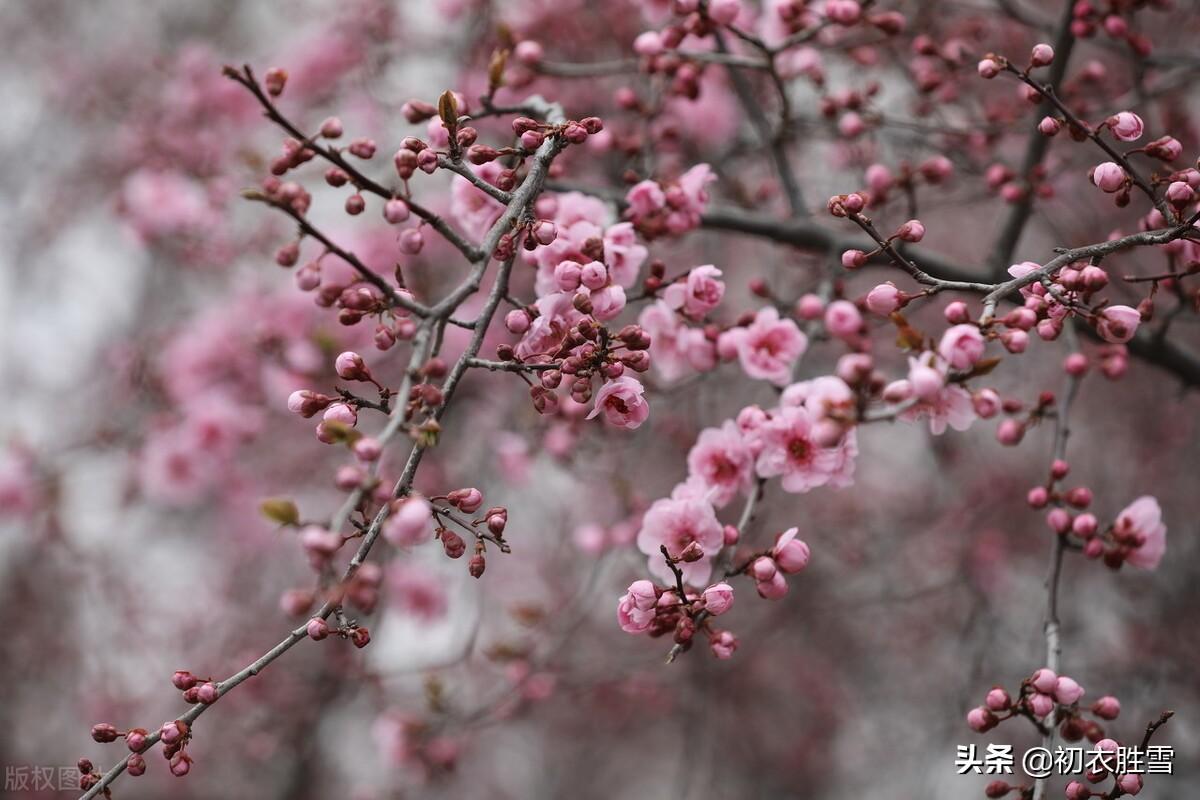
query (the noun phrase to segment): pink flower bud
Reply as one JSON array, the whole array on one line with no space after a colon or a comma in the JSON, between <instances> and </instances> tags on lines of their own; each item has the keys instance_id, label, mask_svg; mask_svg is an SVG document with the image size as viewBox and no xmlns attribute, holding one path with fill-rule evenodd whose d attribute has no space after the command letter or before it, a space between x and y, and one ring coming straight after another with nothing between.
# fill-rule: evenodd
<instances>
[{"instance_id":1,"label":"pink flower bud","mask_svg":"<svg viewBox=\"0 0 1200 800\"><path fill-rule=\"evenodd\" d=\"M995 687L988 692L985 703L988 709L992 711L1003 711L1011 708L1011 697L1003 688Z\"/></svg>"},{"instance_id":2,"label":"pink flower bud","mask_svg":"<svg viewBox=\"0 0 1200 800\"><path fill-rule=\"evenodd\" d=\"M997 725L998 721L994 714L986 707L981 706L971 709L967 715L967 722L970 728L978 733L982 733L986 732Z\"/></svg>"},{"instance_id":3,"label":"pink flower bud","mask_svg":"<svg viewBox=\"0 0 1200 800\"><path fill-rule=\"evenodd\" d=\"M403 231L399 237L399 247L402 252L409 255L416 255L420 253L424 244L424 238L419 228L410 228Z\"/></svg>"},{"instance_id":4,"label":"pink flower bud","mask_svg":"<svg viewBox=\"0 0 1200 800\"><path fill-rule=\"evenodd\" d=\"M1026 500L1028 505L1034 509L1040 509L1045 507L1048 502L1048 490L1044 487L1039 486L1029 490Z\"/></svg>"},{"instance_id":5,"label":"pink flower bud","mask_svg":"<svg viewBox=\"0 0 1200 800\"><path fill-rule=\"evenodd\" d=\"M173 775L177 777L182 777L188 774L192 761L191 757L185 752L180 752L171 758L169 765L170 770Z\"/></svg>"},{"instance_id":6,"label":"pink flower bud","mask_svg":"<svg viewBox=\"0 0 1200 800\"><path fill-rule=\"evenodd\" d=\"M338 375L345 380L364 381L369 380L371 374L364 361L360 355L352 351L345 351L338 355L335 361L335 370Z\"/></svg>"},{"instance_id":7,"label":"pink flower bud","mask_svg":"<svg viewBox=\"0 0 1200 800\"><path fill-rule=\"evenodd\" d=\"M352 427L357 424L357 413L353 407L343 402L331 403L322 416L324 420L340 423Z\"/></svg>"},{"instance_id":8,"label":"pink flower bud","mask_svg":"<svg viewBox=\"0 0 1200 800\"><path fill-rule=\"evenodd\" d=\"M310 619L306 626L306 633L313 641L319 641L328 637L330 630L327 622L318 616Z\"/></svg>"},{"instance_id":9,"label":"pink flower bud","mask_svg":"<svg viewBox=\"0 0 1200 800\"><path fill-rule=\"evenodd\" d=\"M780 534L772 550L772 555L778 568L787 574L792 574L802 571L807 565L810 558L810 549L806 543L797 538L798 529L794 527ZM759 577L755 572L755 578Z\"/></svg>"},{"instance_id":10,"label":"pink flower bud","mask_svg":"<svg viewBox=\"0 0 1200 800\"><path fill-rule=\"evenodd\" d=\"M1126 180L1126 175L1123 169L1114 162L1103 162L1095 167L1092 172L1092 183L1107 193L1115 193L1124 187Z\"/></svg>"},{"instance_id":11,"label":"pink flower bud","mask_svg":"<svg viewBox=\"0 0 1200 800\"><path fill-rule=\"evenodd\" d=\"M843 252L841 256L841 262L843 267L849 270L857 269L863 266L867 263L867 255L864 251L856 249L850 249Z\"/></svg>"},{"instance_id":12,"label":"pink flower bud","mask_svg":"<svg viewBox=\"0 0 1200 800\"><path fill-rule=\"evenodd\" d=\"M376 151L376 143L372 140L368 138L359 138L352 140L348 148L351 154L359 158L366 160L372 159Z\"/></svg>"},{"instance_id":13,"label":"pink flower bud","mask_svg":"<svg viewBox=\"0 0 1200 800\"><path fill-rule=\"evenodd\" d=\"M1059 508L1054 508L1048 512L1046 518L1047 524L1052 531L1058 534L1064 534L1070 529L1072 520L1070 514L1065 509Z\"/></svg>"},{"instance_id":14,"label":"pink flower bud","mask_svg":"<svg viewBox=\"0 0 1200 800\"><path fill-rule=\"evenodd\" d=\"M926 400L932 400L942 389L945 383L943 375L936 369L922 364L918 364L910 368L908 379L911 385L913 393L919 398Z\"/></svg>"},{"instance_id":15,"label":"pink flower bud","mask_svg":"<svg viewBox=\"0 0 1200 800\"><path fill-rule=\"evenodd\" d=\"M365 209L365 200L361 194L356 193L348 196L344 204L344 208L347 213L351 215L357 215L362 213Z\"/></svg>"},{"instance_id":16,"label":"pink flower bud","mask_svg":"<svg viewBox=\"0 0 1200 800\"><path fill-rule=\"evenodd\" d=\"M866 298L867 308L872 312L881 316L888 316L899 308L901 293L891 281L878 285L869 292Z\"/></svg>"},{"instance_id":17,"label":"pink flower bud","mask_svg":"<svg viewBox=\"0 0 1200 800\"><path fill-rule=\"evenodd\" d=\"M1068 677L1063 676L1058 678L1055 690L1054 695L1058 702L1064 705L1071 705L1077 702L1085 693L1084 689L1077 684L1074 680Z\"/></svg>"},{"instance_id":18,"label":"pink flower bud","mask_svg":"<svg viewBox=\"0 0 1200 800\"><path fill-rule=\"evenodd\" d=\"M172 677L172 683L179 691L185 691L198 683L198 679L190 671L179 670L174 673Z\"/></svg>"},{"instance_id":19,"label":"pink flower bud","mask_svg":"<svg viewBox=\"0 0 1200 800\"><path fill-rule=\"evenodd\" d=\"M708 587L704 591L702 596L704 601L706 610L714 616L718 616L726 612L732 607L734 600L733 588L727 583L721 582Z\"/></svg>"},{"instance_id":20,"label":"pink flower bud","mask_svg":"<svg viewBox=\"0 0 1200 800\"><path fill-rule=\"evenodd\" d=\"M980 417L984 419L989 419L995 416L1002 409L1002 402L1000 396L993 389L985 388L972 395L972 403L975 413Z\"/></svg>"},{"instance_id":21,"label":"pink flower bud","mask_svg":"<svg viewBox=\"0 0 1200 800\"><path fill-rule=\"evenodd\" d=\"M709 643L711 651L716 658L723 660L731 658L737 647L738 642L735 636L729 631L721 631L711 638Z\"/></svg>"},{"instance_id":22,"label":"pink flower bud","mask_svg":"<svg viewBox=\"0 0 1200 800\"><path fill-rule=\"evenodd\" d=\"M207 705L215 703L219 696L219 690L218 685L210 681L199 685L197 697L200 703Z\"/></svg>"},{"instance_id":23,"label":"pink flower bud","mask_svg":"<svg viewBox=\"0 0 1200 800\"><path fill-rule=\"evenodd\" d=\"M381 533L385 539L395 546L402 547L419 545L429 540L432 535L432 508L424 497L414 496L403 501L388 517L383 524Z\"/></svg>"},{"instance_id":24,"label":"pink flower bud","mask_svg":"<svg viewBox=\"0 0 1200 800\"><path fill-rule=\"evenodd\" d=\"M1035 671L1028 682L1039 692L1044 694L1048 694L1052 693L1057 685L1058 676L1055 672L1047 668L1042 668Z\"/></svg>"},{"instance_id":25,"label":"pink flower bud","mask_svg":"<svg viewBox=\"0 0 1200 800\"><path fill-rule=\"evenodd\" d=\"M1014 354L1019 354L1025 352L1029 341L1029 336L1024 330L1011 330L1001 335L1001 342L1007 351Z\"/></svg>"},{"instance_id":26,"label":"pink flower bud","mask_svg":"<svg viewBox=\"0 0 1200 800\"><path fill-rule=\"evenodd\" d=\"M143 775L146 770L146 763L144 757L138 753L134 753L128 757L126 764L127 772L132 776L137 777Z\"/></svg>"},{"instance_id":27,"label":"pink flower bud","mask_svg":"<svg viewBox=\"0 0 1200 800\"><path fill-rule=\"evenodd\" d=\"M514 49L514 55L518 61L526 66L535 66L542 61L544 54L543 46L536 41L527 39L518 43Z\"/></svg>"},{"instance_id":28,"label":"pink flower bud","mask_svg":"<svg viewBox=\"0 0 1200 800\"><path fill-rule=\"evenodd\" d=\"M633 51L639 55L651 57L661 54L665 48L662 36L656 31L645 31L637 36L633 44Z\"/></svg>"},{"instance_id":29,"label":"pink flower bud","mask_svg":"<svg viewBox=\"0 0 1200 800\"><path fill-rule=\"evenodd\" d=\"M322 122L320 129L320 135L325 138L330 139L336 139L342 136L344 132L343 125L340 119L336 117L329 117Z\"/></svg>"},{"instance_id":30,"label":"pink flower bud","mask_svg":"<svg viewBox=\"0 0 1200 800\"><path fill-rule=\"evenodd\" d=\"M282 94L288 77L287 71L281 68L273 67L268 69L264 75L264 85L269 95L273 97L277 97Z\"/></svg>"},{"instance_id":31,"label":"pink flower bud","mask_svg":"<svg viewBox=\"0 0 1200 800\"><path fill-rule=\"evenodd\" d=\"M383 215L386 221L391 224L399 224L408 220L410 216L410 211L408 205L402 200L394 198L385 203L383 211Z\"/></svg>"},{"instance_id":32,"label":"pink flower bud","mask_svg":"<svg viewBox=\"0 0 1200 800\"><path fill-rule=\"evenodd\" d=\"M1094 703L1091 710L1096 716L1106 720L1113 720L1117 718L1120 712L1120 704L1117 698L1110 696L1103 696Z\"/></svg>"},{"instance_id":33,"label":"pink flower bud","mask_svg":"<svg viewBox=\"0 0 1200 800\"><path fill-rule=\"evenodd\" d=\"M1029 707L1035 717L1042 718L1048 716L1054 709L1054 700L1050 695L1037 692L1029 696Z\"/></svg>"},{"instance_id":34,"label":"pink flower bud","mask_svg":"<svg viewBox=\"0 0 1200 800\"><path fill-rule=\"evenodd\" d=\"M1131 340L1136 332L1141 320L1141 315L1136 309L1123 305L1114 305L1102 309L1096 321L1096 329L1100 336L1108 342L1122 344Z\"/></svg>"},{"instance_id":35,"label":"pink flower bud","mask_svg":"<svg viewBox=\"0 0 1200 800\"><path fill-rule=\"evenodd\" d=\"M925 226L918 220L914 219L906 222L897 230L897 237L906 242L915 243L922 241L925 234Z\"/></svg>"},{"instance_id":36,"label":"pink flower bud","mask_svg":"<svg viewBox=\"0 0 1200 800\"><path fill-rule=\"evenodd\" d=\"M1049 44L1039 43L1032 48L1030 63L1034 67L1041 67L1046 66L1052 63L1054 59L1054 50Z\"/></svg>"},{"instance_id":37,"label":"pink flower bud","mask_svg":"<svg viewBox=\"0 0 1200 800\"><path fill-rule=\"evenodd\" d=\"M1087 371L1089 365L1087 356L1081 353L1076 352L1068 355L1063 364L1064 371L1068 374L1077 377L1084 375Z\"/></svg>"},{"instance_id":38,"label":"pink flower bud","mask_svg":"<svg viewBox=\"0 0 1200 800\"><path fill-rule=\"evenodd\" d=\"M1127 795L1135 795L1139 794L1143 786L1142 776L1132 773L1117 776L1116 783Z\"/></svg>"},{"instance_id":39,"label":"pink flower bud","mask_svg":"<svg viewBox=\"0 0 1200 800\"><path fill-rule=\"evenodd\" d=\"M1177 207L1182 207L1192 202L1196 198L1196 193L1188 183L1181 181L1175 181L1168 185L1166 193L1167 200L1173 205Z\"/></svg>"},{"instance_id":40,"label":"pink flower bud","mask_svg":"<svg viewBox=\"0 0 1200 800\"><path fill-rule=\"evenodd\" d=\"M98 743L109 743L115 741L118 735L116 727L109 723L98 723L91 728L91 735L94 741Z\"/></svg>"},{"instance_id":41,"label":"pink flower bud","mask_svg":"<svg viewBox=\"0 0 1200 800\"><path fill-rule=\"evenodd\" d=\"M1024 435L1025 429L1023 424L1015 419L1009 418L1002 421L997 428L996 435L997 440L1003 445L1008 446L1014 446L1020 443Z\"/></svg>"},{"instance_id":42,"label":"pink flower bud","mask_svg":"<svg viewBox=\"0 0 1200 800\"><path fill-rule=\"evenodd\" d=\"M779 599L786 595L788 591L788 586L785 578L782 572L776 571L771 579L765 581L761 580L756 580L756 590L762 598L772 600Z\"/></svg>"},{"instance_id":43,"label":"pink flower bud","mask_svg":"<svg viewBox=\"0 0 1200 800\"><path fill-rule=\"evenodd\" d=\"M174 744L182 740L185 735L187 730L187 725L177 720L164 723L160 729L160 738L163 743L168 744Z\"/></svg>"},{"instance_id":44,"label":"pink flower bud","mask_svg":"<svg viewBox=\"0 0 1200 800\"><path fill-rule=\"evenodd\" d=\"M977 71L980 76L985 79L993 79L1001 72L1003 68L1001 64L994 60L989 58L985 58L978 63L977 67Z\"/></svg>"},{"instance_id":45,"label":"pink flower bud","mask_svg":"<svg viewBox=\"0 0 1200 800\"><path fill-rule=\"evenodd\" d=\"M583 266L580 275L581 283L590 290L594 291L603 288L608 282L608 275L607 268L601 262L593 261Z\"/></svg>"},{"instance_id":46,"label":"pink flower bud","mask_svg":"<svg viewBox=\"0 0 1200 800\"><path fill-rule=\"evenodd\" d=\"M138 727L127 732L125 737L128 748L134 753L139 753L146 748L147 731Z\"/></svg>"},{"instance_id":47,"label":"pink flower bud","mask_svg":"<svg viewBox=\"0 0 1200 800\"><path fill-rule=\"evenodd\" d=\"M853 337L861 329L863 322L861 314L853 303L846 300L835 300L826 307L824 318L825 326L831 335L841 338Z\"/></svg>"},{"instance_id":48,"label":"pink flower bud","mask_svg":"<svg viewBox=\"0 0 1200 800\"><path fill-rule=\"evenodd\" d=\"M1039 122L1038 127L1039 132L1048 137L1055 136L1061 129L1061 124L1058 119L1050 116L1046 116Z\"/></svg>"},{"instance_id":49,"label":"pink flower bud","mask_svg":"<svg viewBox=\"0 0 1200 800\"><path fill-rule=\"evenodd\" d=\"M1112 132L1118 139L1128 142L1135 141L1144 134L1144 122L1138 115L1128 111L1123 111L1107 119L1107 124Z\"/></svg>"}]
</instances>

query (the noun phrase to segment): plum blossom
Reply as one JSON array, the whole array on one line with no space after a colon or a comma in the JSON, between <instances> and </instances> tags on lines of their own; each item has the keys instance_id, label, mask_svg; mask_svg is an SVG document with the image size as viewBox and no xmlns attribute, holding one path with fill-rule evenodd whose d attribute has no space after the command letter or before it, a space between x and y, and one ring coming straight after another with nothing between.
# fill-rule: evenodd
<instances>
[{"instance_id":1,"label":"plum blossom","mask_svg":"<svg viewBox=\"0 0 1200 800\"><path fill-rule=\"evenodd\" d=\"M593 410L588 414L587 419L594 418L603 412L606 421L611 425L632 430L640 426L649 416L649 406L643 397L644 387L637 379L627 376L623 376L605 383L596 394Z\"/></svg>"},{"instance_id":2,"label":"plum blossom","mask_svg":"<svg viewBox=\"0 0 1200 800\"><path fill-rule=\"evenodd\" d=\"M787 492L806 492L813 488L826 484L839 466L837 452L820 446L813 438L812 416L805 407L783 406L758 432L761 439L762 449L756 460L756 473L763 478L781 477L781 485Z\"/></svg>"},{"instance_id":3,"label":"plum blossom","mask_svg":"<svg viewBox=\"0 0 1200 800\"><path fill-rule=\"evenodd\" d=\"M935 435L941 435L948 425L956 430L961 431L968 429L976 416L971 394L961 386L945 383L946 364L931 353L925 353L918 357L910 357L910 371L908 379L903 382L917 402L900 414L899 418L906 421L914 421L928 417L931 432Z\"/></svg>"},{"instance_id":4,"label":"plum blossom","mask_svg":"<svg viewBox=\"0 0 1200 800\"><path fill-rule=\"evenodd\" d=\"M638 183L626 193L627 215L635 227L649 238L668 233L676 236L698 227L709 198L706 186L716 178L708 164L698 164L683 173L676 182L665 187L648 180Z\"/></svg>"},{"instance_id":5,"label":"plum blossom","mask_svg":"<svg viewBox=\"0 0 1200 800\"><path fill-rule=\"evenodd\" d=\"M648 580L637 580L629 586L626 593L618 600L618 621L622 630L629 633L640 633L648 629L655 619L658 599L654 585Z\"/></svg>"},{"instance_id":6,"label":"plum blossom","mask_svg":"<svg viewBox=\"0 0 1200 800\"><path fill-rule=\"evenodd\" d=\"M1123 305L1114 305L1103 308L1096 319L1096 330L1105 341L1116 344L1124 344L1132 339L1141 321L1141 315L1136 309Z\"/></svg>"},{"instance_id":7,"label":"plum blossom","mask_svg":"<svg viewBox=\"0 0 1200 800\"><path fill-rule=\"evenodd\" d=\"M668 383L694 371L708 371L716 366L716 349L714 343L709 340L702 329L687 326L671 308L661 300L644 308L637 321L651 338L650 354L652 366Z\"/></svg>"},{"instance_id":8,"label":"plum blossom","mask_svg":"<svg viewBox=\"0 0 1200 800\"><path fill-rule=\"evenodd\" d=\"M953 369L966 370L973 366L983 355L985 348L985 343L982 335L976 326L968 324L954 325L944 333L939 344L938 353Z\"/></svg>"},{"instance_id":9,"label":"plum blossom","mask_svg":"<svg viewBox=\"0 0 1200 800\"><path fill-rule=\"evenodd\" d=\"M663 293L663 298L667 305L693 319L701 319L719 304L724 294L725 284L717 278L723 273L713 265L705 265L696 267L689 271L684 281L678 281L667 286Z\"/></svg>"},{"instance_id":10,"label":"plum blossom","mask_svg":"<svg viewBox=\"0 0 1200 800\"><path fill-rule=\"evenodd\" d=\"M648 556L648 567L651 574L669 584L674 582L674 576L659 549L664 546L672 557L678 557L682 551L694 542L698 544L705 557L693 562L682 562L678 564L686 583L693 585L703 585L711 573L711 557L721 550L724 540L723 529L716 516L711 503L684 487L668 498L662 498L654 502L643 516L641 527L637 535L637 547Z\"/></svg>"},{"instance_id":11,"label":"plum blossom","mask_svg":"<svg viewBox=\"0 0 1200 800\"><path fill-rule=\"evenodd\" d=\"M1138 498L1119 513L1114 524L1114 534L1141 542L1130 551L1126 559L1133 566L1149 570L1156 569L1163 558L1166 546L1166 527L1162 521L1162 513L1158 502L1153 496L1143 496Z\"/></svg>"},{"instance_id":12,"label":"plum blossom","mask_svg":"<svg viewBox=\"0 0 1200 800\"><path fill-rule=\"evenodd\" d=\"M689 475L700 479L704 486L712 490L711 499L715 506L724 507L740 492L749 491L753 481L754 458L735 422L727 421L719 428L708 428L701 432L687 459Z\"/></svg>"},{"instance_id":13,"label":"plum blossom","mask_svg":"<svg viewBox=\"0 0 1200 800\"><path fill-rule=\"evenodd\" d=\"M807 349L808 339L792 319L780 319L778 310L771 305L760 310L751 324L744 328L735 328L722 335L735 349L743 370L749 377L769 381L779 386L785 385L791 378L793 364Z\"/></svg>"}]
</instances>

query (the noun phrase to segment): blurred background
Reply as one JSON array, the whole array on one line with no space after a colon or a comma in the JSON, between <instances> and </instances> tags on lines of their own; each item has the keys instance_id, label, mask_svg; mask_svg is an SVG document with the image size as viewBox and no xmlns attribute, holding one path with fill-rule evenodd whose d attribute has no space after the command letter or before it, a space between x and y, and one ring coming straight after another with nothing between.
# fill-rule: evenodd
<instances>
[{"instance_id":1,"label":"blurred background","mask_svg":"<svg viewBox=\"0 0 1200 800\"><path fill-rule=\"evenodd\" d=\"M505 41L536 39L551 62L627 60L635 35L662 22L666 4L575 0L354 2L7 3L0 26L0 201L4 222L0 243L0 597L7 612L0 656L0 757L6 798L72 797L65 780L80 756L107 767L124 747L91 742L94 722L153 729L185 708L169 677L176 668L220 679L249 663L304 618L313 576L291 531L278 529L257 511L263 497L293 497L305 518L326 518L341 501L332 476L344 459L285 408L291 390L333 386L332 355L355 346L391 381L404 369L399 347L377 354L366 326L342 327L271 258L292 233L284 218L237 195L260 182L283 139L221 65L285 66L290 75L284 108L311 128L332 113L390 155L404 136L426 134L399 113L406 99L432 102L448 87L478 97L492 50ZM923 424L876 425L861 432L856 485L792 496L770 486L755 525L758 538L798 525L814 559L781 602L761 601L743 587L727 622L742 642L733 660L715 661L702 647L665 666L667 642L622 634L615 622L616 599L646 565L631 541L644 507L686 477L685 455L698 432L776 394L728 365L704 376L651 382L652 421L633 435L536 414L514 375L472 374L416 484L430 493L472 484L510 511L511 556L492 556L480 582L430 548L384 553L385 587L376 607L357 616L373 629L370 647L303 643L201 718L194 733L192 774L173 779L155 753L146 776L117 782L115 797L865 798L981 796L985 777L955 775L956 744L1036 744L1031 730L1011 723L980 737L963 720L994 683L1012 690L1044 661L1042 586L1051 533L1023 496L1046 477L1053 429L1039 425L1015 448L1000 448L991 422L935 438ZM1155 742L1175 747L1175 778L1149 782L1144 797L1183 796L1200 775L1196 664L1197 400L1180 376L1133 358L1120 381L1089 373L1074 410L1068 485L1091 486L1102 521L1144 493L1158 497L1169 529L1167 559L1152 573L1068 558L1062 583L1063 672L1124 708L1109 733L1131 742L1165 708L1177 714ZM1061 3L885 2L910 16L907 32L878 44L829 44L823 86L794 85L797 173L810 202L862 186L865 165L949 155L956 177L919 198L929 247L971 268L999 225L1006 205L981 179L995 161L1018 165L1030 119L1012 85L964 88L981 52L1027 52ZM781 215L781 201L724 69L704 69L698 98L666 95L652 120L622 112L613 97L624 86L659 92L636 73L572 80L540 76L516 66L498 100L542 93L576 116L603 115L615 143L564 159L564 182L619 193L627 170L668 172L706 161L719 172L713 202ZM1129 105L1196 155L1196 4L1182 0L1169 12L1136 10L1156 55L1139 59L1101 37L1078 44L1069 76L1102 63L1106 72L1076 95L1097 116ZM786 304L819 284L834 253L809 252L723 231L652 243L669 272L709 262L726 271L725 322L764 303L746 288L758 277ZM1014 260L1045 259L1052 246L1087 244L1138 221L1084 184L1094 153L1059 141L1045 179L1059 194L1038 208ZM377 206L352 222L313 168L314 217L382 272L400 260L418 296L435 296L464 273L455 253L431 240L419 256L402 255ZM1035 343L989 379L1003 395L1027 402L1062 387L1067 340ZM875 82L878 125L851 143L820 112L822 98ZM922 32L970 57L943 59L946 92L920 89L912 39ZM844 347L820 341L805 355L804 377L828 374ZM449 181L435 175L414 184L423 203L445 212ZM1158 255L1113 257L1111 275L1161 270ZM1185 306L1171 327L1171 339L1196 347L1195 313ZM845 296L858 297L882 278L874 271L845 279ZM883 330L877 358L894 373L904 362ZM1138 287L1116 285L1112 294L1136 305ZM941 329L934 308L913 320ZM388 157L370 168L392 179Z\"/></svg>"}]
</instances>

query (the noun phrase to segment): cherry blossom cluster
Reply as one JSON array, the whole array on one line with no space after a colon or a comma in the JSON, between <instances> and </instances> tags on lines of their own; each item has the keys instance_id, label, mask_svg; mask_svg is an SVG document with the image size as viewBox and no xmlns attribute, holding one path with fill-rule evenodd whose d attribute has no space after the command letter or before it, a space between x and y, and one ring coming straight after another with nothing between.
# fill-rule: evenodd
<instances>
[{"instance_id":1,"label":"cherry blossom cluster","mask_svg":"<svg viewBox=\"0 0 1200 800\"><path fill-rule=\"evenodd\" d=\"M177 777L184 777L190 770L193 759L184 749L192 737L190 724L182 719L168 720L154 733L140 727L122 731L109 723L99 723L93 726L91 733L93 740L99 743L110 743L123 738L131 754L125 761L125 767L130 775L139 776L145 773L147 766L143 753L161 741L163 757L168 761L170 772ZM216 702L220 695L219 685L211 679L202 679L185 670L179 670L172 675L172 684L183 693L184 700L190 704L206 706ZM82 768L81 788L87 789L97 784L101 776ZM106 788L105 795L110 796Z\"/></svg>"},{"instance_id":2,"label":"cherry blossom cluster","mask_svg":"<svg viewBox=\"0 0 1200 800\"><path fill-rule=\"evenodd\" d=\"M1004 721L1020 717L1028 720L1044 735L1055 728L1065 742L1078 742L1086 738L1100 754L1115 754L1121 744L1106 734L1105 723L1118 719L1121 709L1120 701L1112 696L1102 696L1088 706L1083 703L1085 690L1076 680L1042 667L1023 681L1015 698L1003 687L997 686L988 691L984 703L967 713L967 724L977 733L986 733ZM1102 756L1088 762L1085 782L1071 781L1065 788L1066 800L1084 800L1091 797L1112 798L1140 793L1143 787L1142 775L1132 773L1116 774L1109 757ZM987 784L985 795L990 798L1006 797L1011 793L1030 798L1032 789L997 780ZM1106 790L1089 788L1088 784L1099 784L1113 778L1112 788ZM1147 739L1159 725L1152 724L1148 729ZM1168 712L1158 724L1170 717Z\"/></svg>"},{"instance_id":3,"label":"cherry blossom cluster","mask_svg":"<svg viewBox=\"0 0 1200 800\"><path fill-rule=\"evenodd\" d=\"M1107 527L1102 528L1096 515L1087 510L1093 502L1093 493L1087 486L1078 486L1060 492L1055 486L1068 474L1069 466L1065 461L1057 460L1051 465L1050 477L1046 485L1033 487L1026 496L1031 508L1040 509L1052 506L1046 514L1046 524L1056 535L1068 538L1088 559L1100 559L1108 568L1119 569L1125 562L1148 571L1157 568L1165 552L1166 530L1158 501L1152 496L1140 496L1119 513Z\"/></svg>"}]
</instances>

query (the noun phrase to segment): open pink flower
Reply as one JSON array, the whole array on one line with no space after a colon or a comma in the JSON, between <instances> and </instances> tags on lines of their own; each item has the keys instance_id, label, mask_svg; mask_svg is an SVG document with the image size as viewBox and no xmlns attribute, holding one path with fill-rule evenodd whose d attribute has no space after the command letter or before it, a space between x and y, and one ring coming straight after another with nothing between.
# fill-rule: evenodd
<instances>
[{"instance_id":1,"label":"open pink flower","mask_svg":"<svg viewBox=\"0 0 1200 800\"><path fill-rule=\"evenodd\" d=\"M754 458L737 425L731 421L726 421L721 428L710 428L703 430L688 455L687 461L690 475L700 479L706 487L712 490L711 498L714 505L721 508L734 499L739 491L748 491L752 483Z\"/></svg>"},{"instance_id":2,"label":"open pink flower","mask_svg":"<svg viewBox=\"0 0 1200 800\"><path fill-rule=\"evenodd\" d=\"M680 496L659 499L645 512L637 539L638 549L648 556L648 566L651 574L669 584L674 583L674 577L659 548L665 545L671 557L676 557L693 542L699 545L705 557L697 561L679 564L685 581L692 586L704 585L711 572L711 558L723 547L724 533L711 504L702 498L681 491Z\"/></svg>"},{"instance_id":3,"label":"open pink flower","mask_svg":"<svg viewBox=\"0 0 1200 800\"><path fill-rule=\"evenodd\" d=\"M645 387L633 377L623 376L605 383L596 395L593 409L586 418L591 419L603 412L608 423L615 426L632 430L640 426L649 416L649 406L643 396Z\"/></svg>"},{"instance_id":4,"label":"open pink flower","mask_svg":"<svg viewBox=\"0 0 1200 800\"><path fill-rule=\"evenodd\" d=\"M812 421L809 411L801 407L781 407L778 412L759 432L762 448L756 463L758 476L766 478L781 476L781 486L788 492L804 492L828 482L837 459L832 450L821 448L813 438Z\"/></svg>"},{"instance_id":5,"label":"open pink flower","mask_svg":"<svg viewBox=\"0 0 1200 800\"><path fill-rule=\"evenodd\" d=\"M725 284L717 278L723 273L713 265L702 265L690 270L685 281L672 283L664 290L663 298L667 305L694 319L700 319L719 304L724 294Z\"/></svg>"},{"instance_id":6,"label":"open pink flower","mask_svg":"<svg viewBox=\"0 0 1200 800\"><path fill-rule=\"evenodd\" d=\"M644 309L639 318L638 323L651 337L650 355L653 367L666 381L673 381L693 371L710 371L716 364L716 351L714 343L709 340L702 329L690 327L684 324L677 314L661 300Z\"/></svg>"},{"instance_id":7,"label":"open pink flower","mask_svg":"<svg viewBox=\"0 0 1200 800\"><path fill-rule=\"evenodd\" d=\"M769 306L759 310L754 321L747 327L730 331L742 369L749 377L770 381L780 387L790 382L793 364L807 349L807 338L793 320L780 318L777 308Z\"/></svg>"},{"instance_id":8,"label":"open pink flower","mask_svg":"<svg viewBox=\"0 0 1200 800\"><path fill-rule=\"evenodd\" d=\"M1142 543L1134 548L1126 558L1129 563L1140 568L1150 570L1157 568L1165 552L1166 527L1163 523L1161 509L1157 500L1151 496L1141 496L1119 513L1114 524L1114 531L1120 535L1137 537Z\"/></svg>"}]
</instances>

